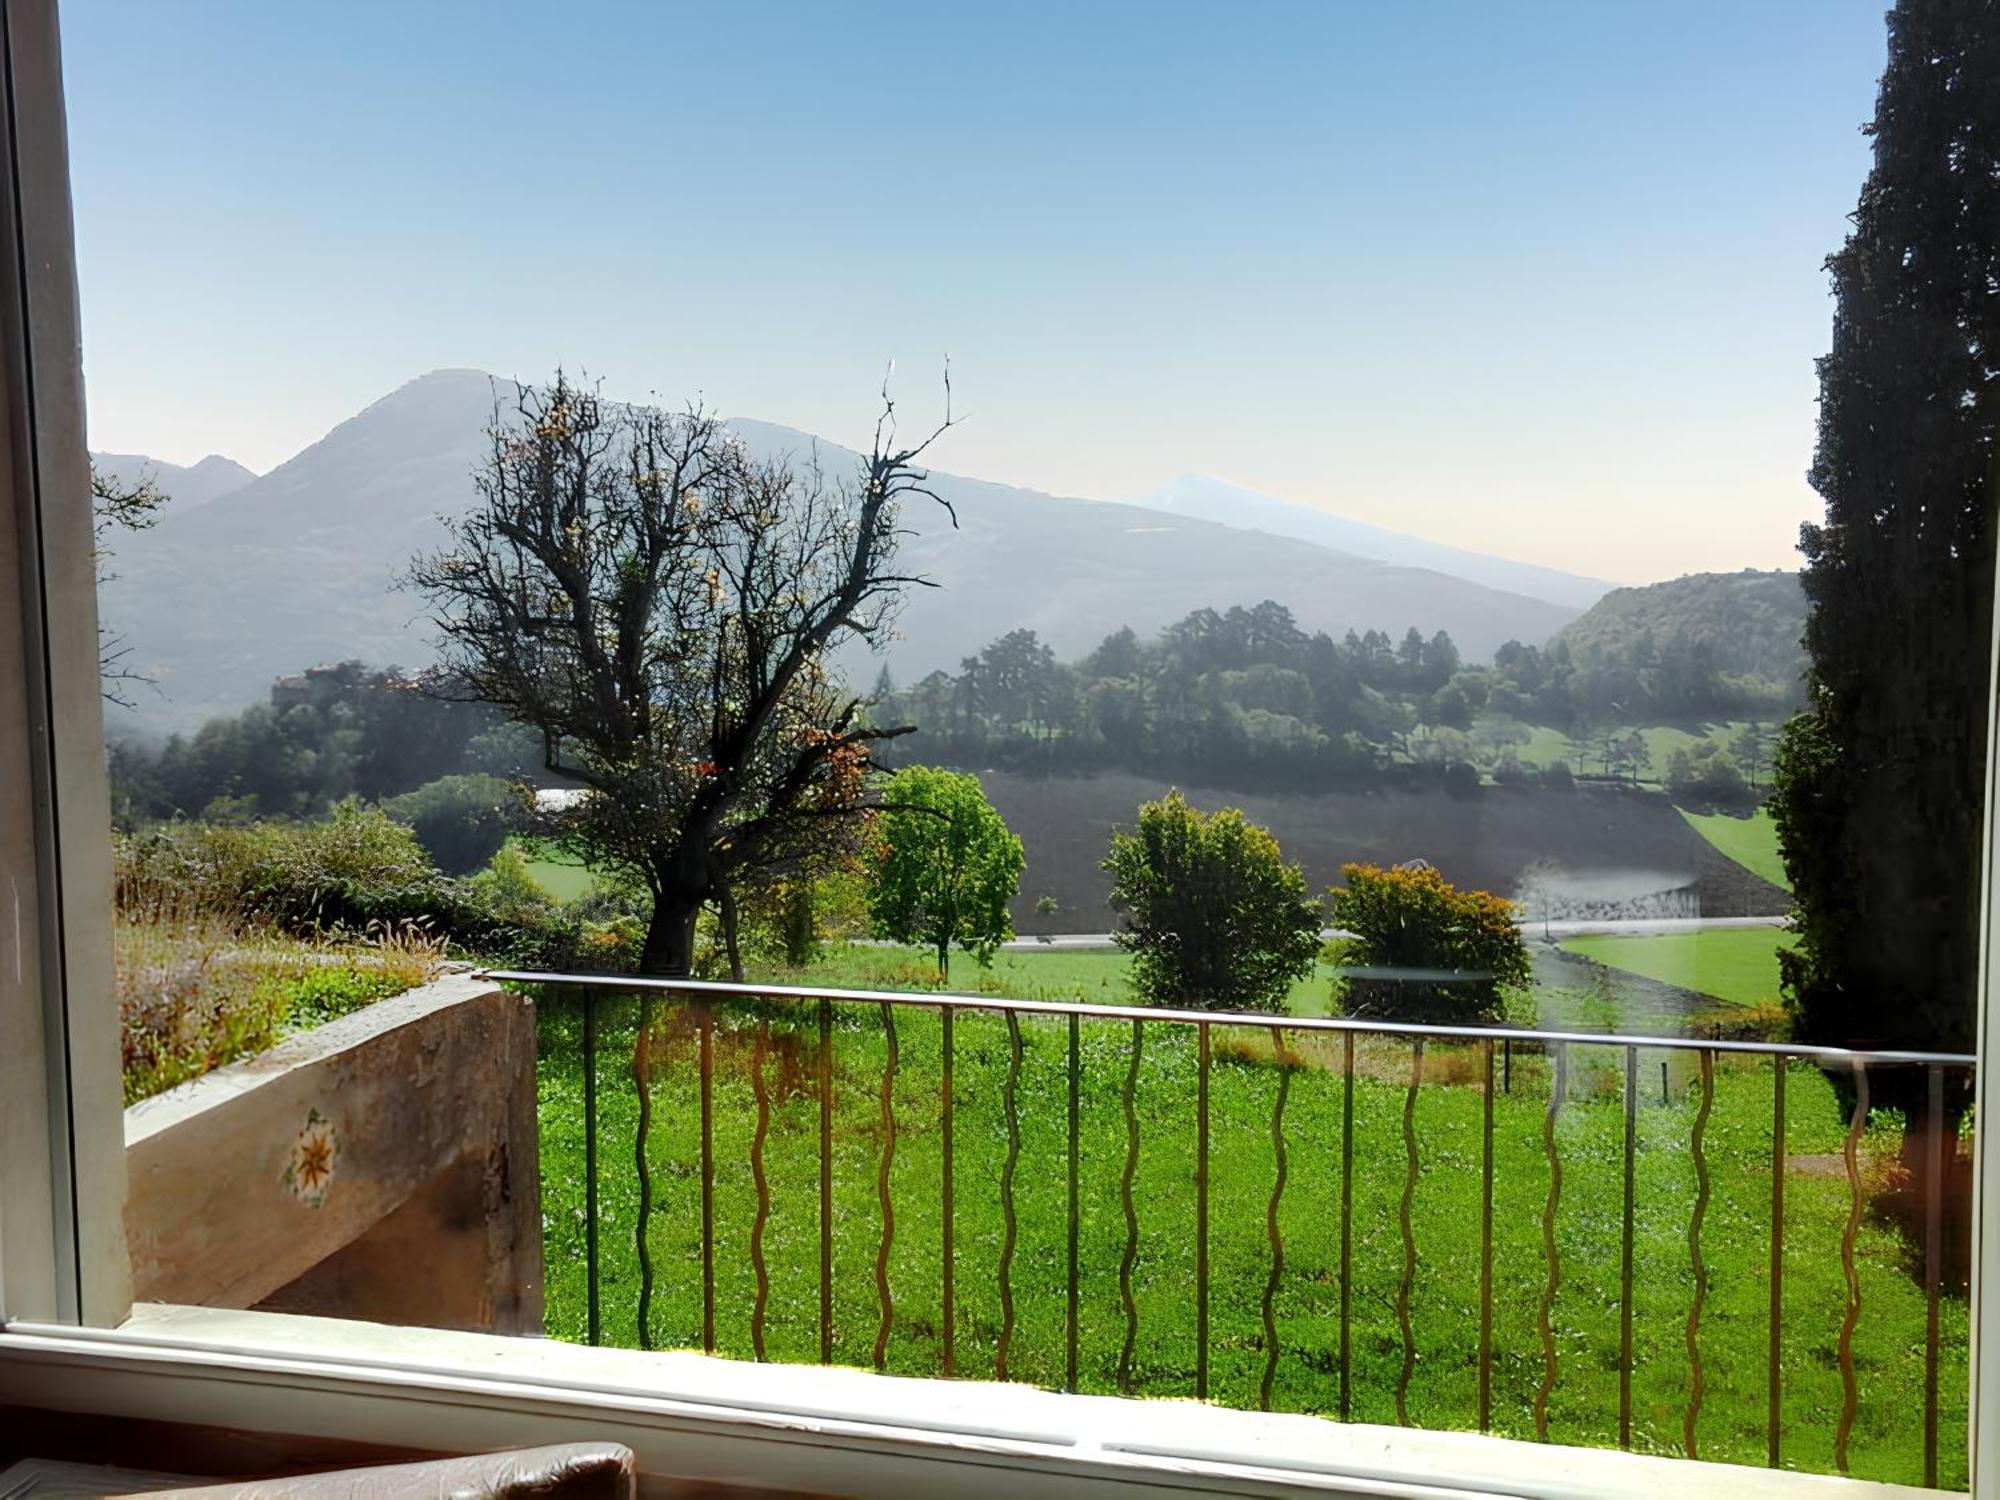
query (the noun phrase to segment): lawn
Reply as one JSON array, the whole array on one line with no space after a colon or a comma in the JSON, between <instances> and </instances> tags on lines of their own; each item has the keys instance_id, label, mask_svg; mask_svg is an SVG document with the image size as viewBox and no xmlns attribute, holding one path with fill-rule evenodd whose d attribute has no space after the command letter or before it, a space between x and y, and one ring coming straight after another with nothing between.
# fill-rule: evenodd
<instances>
[{"instance_id":1,"label":"lawn","mask_svg":"<svg viewBox=\"0 0 2000 1500\"><path fill-rule=\"evenodd\" d=\"M1779 852L1775 823L1770 813L1761 809L1746 817L1727 813L1697 814L1684 809L1677 809L1688 824L1723 855L1781 889L1790 891L1789 879Z\"/></svg>"},{"instance_id":2,"label":"lawn","mask_svg":"<svg viewBox=\"0 0 2000 1500\"><path fill-rule=\"evenodd\" d=\"M541 843L516 837L508 841L526 858L528 872L549 896L564 902L583 898L596 887L597 878L590 870L580 864L554 857Z\"/></svg>"},{"instance_id":3,"label":"lawn","mask_svg":"<svg viewBox=\"0 0 2000 1500\"><path fill-rule=\"evenodd\" d=\"M985 970L966 954L954 953L949 983L939 982L931 955L906 946L830 943L817 960L802 969L769 975L776 982L800 986L903 991L940 990L1044 1000L1070 1000L1119 1005L1139 1003L1128 982L1128 958L1122 951L1037 948L1000 951ZM1334 968L1321 960L1310 975L1293 984L1286 1006L1295 1015L1324 1015L1330 1011Z\"/></svg>"},{"instance_id":4,"label":"lawn","mask_svg":"<svg viewBox=\"0 0 2000 1500\"><path fill-rule=\"evenodd\" d=\"M1212 1027L1209 1395L1233 1406L1315 1413L1338 1411L1343 1079L1337 1047L1291 1039L1300 1066L1277 1066L1269 1024ZM1354 1089L1350 1359L1353 1420L1394 1423L1406 1354L1397 1309L1405 1262L1399 1205L1411 1198L1408 1419L1425 1427L1476 1425L1481 1129L1477 1052L1434 1044L1412 1105L1405 1045L1364 1040ZM1149 1025L1136 1061L1126 1023L1078 1024L1077 1389L1186 1397L1195 1383L1196 1039L1187 1026ZM1011 1089L1012 1040L1001 1018L965 1011L954 1024L953 1359L962 1376L992 1378L1006 1337L1008 1377L1054 1387L1066 1383L1068 1027L1028 1018ZM944 1370L941 1025L935 1013L898 1008L892 1047L878 1006L831 1007L833 1361L899 1372L931 1376ZM758 1250L769 1273L763 1353L789 1362L818 1359L818 1034L811 1009L777 1003L718 1014L713 1028L714 1336L719 1353L754 1356L757 1091L769 1101L761 1164L770 1199ZM1710 1192L1700 1239L1707 1291L1697 1336L1707 1391L1696 1427L1702 1457L1761 1464L1764 1454L1772 1069L1722 1062L1705 1134ZM1602 1445L1617 1441L1623 1111L1610 1049L1577 1048L1553 1131L1563 1172L1554 1226L1559 1284L1549 1315L1559 1365L1547 1412L1551 1440ZM1678 1453L1691 1382L1684 1334L1696 1283L1690 1246L1698 1088L1681 1068L1669 1096L1642 1089L1635 1163L1633 1425L1637 1449ZM1494 1110L1493 1431L1532 1438L1542 1377L1543 1215L1552 1177L1543 1146L1551 1068L1519 1054ZM1787 1175L1782 1334L1784 1462L1829 1471L1842 1392L1835 1345L1846 1293L1838 1247L1849 1201L1845 1180L1799 1162ZM698 1033L687 1010L659 1009L650 1042L652 1339L660 1347L699 1346L703 1321ZM1920 1481L1925 1303L1899 1234L1870 1219L1856 1242L1861 1309L1853 1341L1860 1402L1849 1455L1856 1476ZM540 1085L548 1329L573 1340L585 1331L581 1028L573 1002L543 1003ZM608 1342L637 1343L636 1001L599 1001L598 1094L602 1303ZM1941 1482L1964 1485L1966 1313L1952 1297L1943 1310ZM1789 1153L1837 1153L1844 1123L1832 1089L1815 1070L1786 1074ZM1120 1184L1133 1130L1132 1242ZM875 1277L879 1260L889 1289L887 1324ZM1098 955L1060 955L1084 974ZM1406 1120L1418 1167L1406 1180ZM1642 1054L1640 1078L1657 1076L1659 1058Z\"/></svg>"},{"instance_id":5,"label":"lawn","mask_svg":"<svg viewBox=\"0 0 2000 1500\"><path fill-rule=\"evenodd\" d=\"M1562 948L1610 967L1745 1006L1771 1005L1779 1002L1777 949L1794 945L1797 937L1781 928L1716 928L1696 932L1637 936L1588 935L1566 939Z\"/></svg>"}]
</instances>

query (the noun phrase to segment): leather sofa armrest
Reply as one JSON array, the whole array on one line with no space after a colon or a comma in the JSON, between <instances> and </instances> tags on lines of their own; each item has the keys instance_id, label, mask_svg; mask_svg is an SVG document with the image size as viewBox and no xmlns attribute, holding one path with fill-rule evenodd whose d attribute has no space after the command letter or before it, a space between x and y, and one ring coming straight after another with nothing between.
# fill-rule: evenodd
<instances>
[{"instance_id":1,"label":"leather sofa armrest","mask_svg":"<svg viewBox=\"0 0 2000 1500\"><path fill-rule=\"evenodd\" d=\"M636 1500L636 1467L633 1452L619 1444L558 1445L408 1464L352 1469L307 1475L150 1492L154 1500L385 1500L545 1500Z\"/></svg>"}]
</instances>

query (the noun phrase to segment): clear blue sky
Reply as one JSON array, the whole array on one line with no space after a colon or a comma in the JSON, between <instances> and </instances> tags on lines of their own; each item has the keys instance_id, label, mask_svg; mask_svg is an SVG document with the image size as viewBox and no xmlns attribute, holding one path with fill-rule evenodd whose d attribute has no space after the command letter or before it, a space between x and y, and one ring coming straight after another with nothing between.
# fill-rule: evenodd
<instances>
[{"instance_id":1,"label":"clear blue sky","mask_svg":"<svg viewBox=\"0 0 2000 1500\"><path fill-rule=\"evenodd\" d=\"M526 377L584 367L617 394L689 398L851 442L864 439L886 361L911 416L932 409L946 353L968 422L936 453L941 468L1068 493L1121 499L1195 470L1459 544L1632 581L1706 568L1793 566L1815 415L1813 360L1826 346L1831 308L1820 261L1839 241L1864 171L1885 0L1270 5L1145 3L447 4L421 0L63 0L93 446L186 461L220 450L263 471L409 377L452 364Z\"/></svg>"}]
</instances>

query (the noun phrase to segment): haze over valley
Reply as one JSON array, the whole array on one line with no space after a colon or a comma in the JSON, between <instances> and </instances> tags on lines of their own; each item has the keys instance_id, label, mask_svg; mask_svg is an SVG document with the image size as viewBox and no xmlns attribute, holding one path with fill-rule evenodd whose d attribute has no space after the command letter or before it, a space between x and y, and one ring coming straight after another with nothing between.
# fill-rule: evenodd
<instances>
[{"instance_id":1,"label":"haze over valley","mask_svg":"<svg viewBox=\"0 0 2000 1500\"><path fill-rule=\"evenodd\" d=\"M1611 586L1600 581L1436 544L1197 477L1137 504L1060 497L950 474L950 433L937 446L934 488L957 509L957 530L940 507L918 500L905 507L905 560L937 587L912 591L885 660L898 681L950 668L1008 630L1031 629L1062 658L1079 655L1122 626L1145 635L1193 610L1277 600L1307 632L1446 631L1469 660L1483 659L1508 640L1543 643ZM439 370L402 385L262 477L218 457L186 470L154 465L172 502L153 530L123 539L101 605L107 626L132 645L131 668L153 680L114 721L146 732L186 727L260 697L274 677L316 662L352 659L416 667L430 660L430 632L419 601L392 586L412 556L442 539L437 516L464 510L498 400L511 406L513 386L477 371ZM785 427L742 418L731 425L758 455L812 454L836 476L861 462L853 450ZM149 461L105 454L101 462L118 475L137 473ZM846 664L865 684L880 664L857 659Z\"/></svg>"}]
</instances>

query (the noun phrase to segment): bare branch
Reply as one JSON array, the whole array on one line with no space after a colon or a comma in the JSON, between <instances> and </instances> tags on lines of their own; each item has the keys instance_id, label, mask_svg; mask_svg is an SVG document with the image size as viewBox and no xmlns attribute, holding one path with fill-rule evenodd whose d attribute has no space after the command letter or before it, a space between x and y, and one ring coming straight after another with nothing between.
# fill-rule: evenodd
<instances>
[{"instance_id":1,"label":"bare branch","mask_svg":"<svg viewBox=\"0 0 2000 1500\"><path fill-rule=\"evenodd\" d=\"M874 450L850 485L829 483L817 459L757 461L703 408L620 407L559 373L547 387L520 390L511 415L498 410L475 482L479 505L449 526L448 546L413 562L406 581L426 597L443 644L449 691L483 698L542 731L549 769L596 791L557 818L563 838L641 877L657 897L648 966L684 964L686 944L665 931L732 883L762 871L803 868L842 840L851 845L867 812L868 747L909 730L863 724L828 663L843 641L873 641L889 628L904 590L927 581L894 569L900 503L914 495L943 505L914 461L954 420L947 418L915 448L898 448L886 379Z\"/></svg>"}]
</instances>

